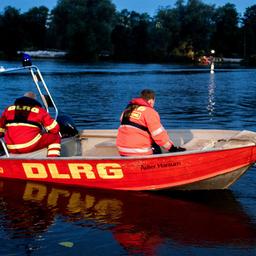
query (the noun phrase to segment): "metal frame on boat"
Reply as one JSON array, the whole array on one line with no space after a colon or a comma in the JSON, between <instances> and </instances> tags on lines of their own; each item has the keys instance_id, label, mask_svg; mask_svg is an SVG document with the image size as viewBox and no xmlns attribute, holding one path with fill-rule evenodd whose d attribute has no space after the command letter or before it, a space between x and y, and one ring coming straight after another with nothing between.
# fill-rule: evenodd
<instances>
[{"instance_id":1,"label":"metal frame on boat","mask_svg":"<svg viewBox=\"0 0 256 256\"><path fill-rule=\"evenodd\" d=\"M61 157L55 158L46 158L46 148L26 154L9 154L3 139L1 141L5 154L0 157L0 178L16 179L64 184L74 186L120 190L196 190L227 189L256 162L256 133L251 131L213 130L188 130L167 130L175 145L185 147L187 151L174 153L164 152L163 154L140 157L122 157L118 154L115 143L118 130L81 130L78 135L62 139ZM58 110L39 69L33 65L8 69L0 68L0 73L19 71L29 71L32 77L45 108L49 113L49 107L53 107L56 120L58 116Z\"/></svg>"}]
</instances>

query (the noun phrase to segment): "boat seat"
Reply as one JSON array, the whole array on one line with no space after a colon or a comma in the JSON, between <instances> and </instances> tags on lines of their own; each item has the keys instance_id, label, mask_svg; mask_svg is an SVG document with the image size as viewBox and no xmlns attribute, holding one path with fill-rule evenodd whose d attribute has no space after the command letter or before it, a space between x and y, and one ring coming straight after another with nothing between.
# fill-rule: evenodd
<instances>
[{"instance_id":1,"label":"boat seat","mask_svg":"<svg viewBox=\"0 0 256 256\"><path fill-rule=\"evenodd\" d=\"M100 142L94 145L94 147L90 150L89 150L82 154L84 155L89 156L119 156L118 149L117 151L116 143L115 139L111 139L106 141Z\"/></svg>"},{"instance_id":2,"label":"boat seat","mask_svg":"<svg viewBox=\"0 0 256 256\"><path fill-rule=\"evenodd\" d=\"M68 157L81 155L79 145L75 139L71 138L66 138L61 140L61 157ZM43 158L47 157L47 148L43 148L32 152L20 154L15 154L9 153L9 157L12 158Z\"/></svg>"},{"instance_id":3,"label":"boat seat","mask_svg":"<svg viewBox=\"0 0 256 256\"><path fill-rule=\"evenodd\" d=\"M197 150L216 149L227 149L237 147L256 145L256 141L255 134L252 132L248 131L244 130L246 131L242 131L235 135L231 137L224 139L210 139L194 138L181 146L185 148L188 150Z\"/></svg>"},{"instance_id":4,"label":"boat seat","mask_svg":"<svg viewBox=\"0 0 256 256\"><path fill-rule=\"evenodd\" d=\"M193 138L193 139L182 145L182 147L186 148L186 150L200 150L209 148L213 148L216 142L216 140L212 139L205 139L197 138Z\"/></svg>"},{"instance_id":5,"label":"boat seat","mask_svg":"<svg viewBox=\"0 0 256 256\"><path fill-rule=\"evenodd\" d=\"M42 148L44 149L40 149L32 152L27 153L17 154L9 153L9 157L12 158L39 158L46 157L47 155L47 148Z\"/></svg>"},{"instance_id":6,"label":"boat seat","mask_svg":"<svg viewBox=\"0 0 256 256\"><path fill-rule=\"evenodd\" d=\"M216 142L214 146L216 148L226 149L230 148L248 146L252 146L256 144L256 140L254 132L244 130L228 139L221 139Z\"/></svg>"},{"instance_id":7,"label":"boat seat","mask_svg":"<svg viewBox=\"0 0 256 256\"><path fill-rule=\"evenodd\" d=\"M110 141L106 141L96 144L95 147L108 147L106 148L112 147L116 147L116 143L115 140L108 140Z\"/></svg>"}]
</instances>

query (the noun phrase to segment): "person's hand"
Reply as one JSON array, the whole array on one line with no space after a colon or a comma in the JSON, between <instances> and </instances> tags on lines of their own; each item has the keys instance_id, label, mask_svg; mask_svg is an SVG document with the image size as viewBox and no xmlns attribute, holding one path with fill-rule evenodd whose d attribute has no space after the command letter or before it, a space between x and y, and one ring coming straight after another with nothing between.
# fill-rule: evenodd
<instances>
[{"instance_id":1,"label":"person's hand","mask_svg":"<svg viewBox=\"0 0 256 256\"><path fill-rule=\"evenodd\" d=\"M186 150L185 148L173 146L169 149L169 152L173 153L176 152L182 152Z\"/></svg>"}]
</instances>

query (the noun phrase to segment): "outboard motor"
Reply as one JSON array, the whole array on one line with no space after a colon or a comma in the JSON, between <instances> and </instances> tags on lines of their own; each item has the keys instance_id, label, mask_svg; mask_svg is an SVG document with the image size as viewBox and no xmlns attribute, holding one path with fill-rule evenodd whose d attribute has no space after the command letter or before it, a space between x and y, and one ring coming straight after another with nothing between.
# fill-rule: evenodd
<instances>
[{"instance_id":1,"label":"outboard motor","mask_svg":"<svg viewBox=\"0 0 256 256\"><path fill-rule=\"evenodd\" d=\"M60 115L57 117L57 121L60 127L60 132L62 136L62 138L65 138L72 137L78 134L78 130L76 128L75 124L73 120L70 116L66 115Z\"/></svg>"}]
</instances>

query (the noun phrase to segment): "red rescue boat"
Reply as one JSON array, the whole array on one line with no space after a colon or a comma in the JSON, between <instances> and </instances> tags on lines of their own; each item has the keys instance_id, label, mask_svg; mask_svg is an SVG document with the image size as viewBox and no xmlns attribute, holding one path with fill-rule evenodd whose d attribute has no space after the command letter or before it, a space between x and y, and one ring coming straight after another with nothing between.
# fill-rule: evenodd
<instances>
[{"instance_id":1,"label":"red rescue boat","mask_svg":"<svg viewBox=\"0 0 256 256\"><path fill-rule=\"evenodd\" d=\"M2 146L5 150L0 158L0 178L17 179L62 184L95 188L118 190L199 190L226 189L231 185L256 162L256 133L251 131L215 130L167 130L175 145L185 147L187 151L174 153L164 152L158 155L138 157L120 157L115 144L117 130L82 130L76 135L62 139L62 146L61 157L55 158L46 158L46 148L27 154L9 154L2 138L1 140ZM57 119L58 110L38 68L32 64L24 67L11 69L0 69L0 74L15 71L30 71L46 110L52 105Z\"/></svg>"}]
</instances>

